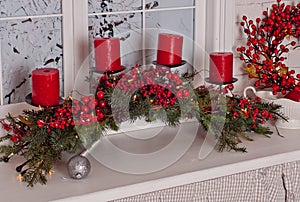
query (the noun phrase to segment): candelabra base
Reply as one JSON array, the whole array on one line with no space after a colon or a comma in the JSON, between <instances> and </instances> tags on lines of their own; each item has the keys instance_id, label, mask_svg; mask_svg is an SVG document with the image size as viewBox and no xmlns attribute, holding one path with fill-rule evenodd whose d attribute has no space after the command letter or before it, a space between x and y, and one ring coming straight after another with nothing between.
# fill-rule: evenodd
<instances>
[{"instance_id":1,"label":"candelabra base","mask_svg":"<svg viewBox=\"0 0 300 202\"><path fill-rule=\"evenodd\" d=\"M211 81L210 81L209 77L204 79L206 80L205 81L208 83L214 84L219 86L220 92L221 94L222 90L222 86L225 85L234 83L239 80L237 78L233 78L232 81L226 82Z\"/></svg>"},{"instance_id":2,"label":"candelabra base","mask_svg":"<svg viewBox=\"0 0 300 202\"><path fill-rule=\"evenodd\" d=\"M37 105L32 102L32 93L28 94L25 98L25 102L30 105L37 107L47 108L48 107L57 107L63 104L64 103L64 99L61 97L60 96L59 103L60 104L53 106L43 106Z\"/></svg>"},{"instance_id":3,"label":"candelabra base","mask_svg":"<svg viewBox=\"0 0 300 202\"><path fill-rule=\"evenodd\" d=\"M103 74L112 75L121 73L126 70L126 67L125 66L121 66L121 69L113 71L96 71L96 70L95 68L95 72L99 74Z\"/></svg>"},{"instance_id":4,"label":"candelabra base","mask_svg":"<svg viewBox=\"0 0 300 202\"><path fill-rule=\"evenodd\" d=\"M157 61L153 61L152 64L158 66L170 68L170 71L173 73L177 72L180 76L185 75L185 74L193 72L193 66L192 66L184 60L181 60L183 61L179 64L173 65L167 65L157 64Z\"/></svg>"}]
</instances>

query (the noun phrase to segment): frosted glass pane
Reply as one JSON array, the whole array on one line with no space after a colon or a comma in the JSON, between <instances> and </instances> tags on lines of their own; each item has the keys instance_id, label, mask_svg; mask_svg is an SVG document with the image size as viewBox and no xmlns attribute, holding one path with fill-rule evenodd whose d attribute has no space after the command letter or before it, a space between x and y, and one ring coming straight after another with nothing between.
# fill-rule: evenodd
<instances>
[{"instance_id":1,"label":"frosted glass pane","mask_svg":"<svg viewBox=\"0 0 300 202\"><path fill-rule=\"evenodd\" d=\"M142 35L141 31L142 21L142 17L141 13L136 13L134 14L123 14L113 15L97 16L89 17L89 24L90 58L91 56L90 63L91 70L95 67L94 60L94 54L93 39L96 37L120 37L121 55L121 60L122 64L128 68L133 66L138 63L141 64L142 58L142 50L141 52L142 44Z\"/></svg>"},{"instance_id":2,"label":"frosted glass pane","mask_svg":"<svg viewBox=\"0 0 300 202\"><path fill-rule=\"evenodd\" d=\"M61 0L10 0L0 0L0 18L2 17L23 16L40 15L45 14L57 14L62 12L61 5Z\"/></svg>"},{"instance_id":3,"label":"frosted glass pane","mask_svg":"<svg viewBox=\"0 0 300 202\"><path fill-rule=\"evenodd\" d=\"M141 0L89 0L88 3L88 9L89 13L93 13L110 12L120 11L135 10L140 10L142 6Z\"/></svg>"},{"instance_id":4,"label":"frosted glass pane","mask_svg":"<svg viewBox=\"0 0 300 202\"><path fill-rule=\"evenodd\" d=\"M194 0L155 0L157 1L150 0L146 0L145 3L146 3L145 7L146 9L163 8L176 7L189 6L193 6L194 4Z\"/></svg>"},{"instance_id":5,"label":"frosted glass pane","mask_svg":"<svg viewBox=\"0 0 300 202\"><path fill-rule=\"evenodd\" d=\"M39 18L23 20L5 21L0 21L0 34L2 63L3 85L3 95L7 97L4 99L4 103L15 103L25 101L25 96L31 92L31 79L29 76L32 70L38 67L57 67L60 71L60 77L63 78L62 67L62 22L60 17L53 18ZM63 86L63 82L61 78L61 86Z\"/></svg>"},{"instance_id":6,"label":"frosted glass pane","mask_svg":"<svg viewBox=\"0 0 300 202\"><path fill-rule=\"evenodd\" d=\"M194 9L187 9L185 10L163 11L152 12L146 13L146 33L147 63L151 63L151 61L156 60L156 53L158 41L158 33L169 33L181 35L184 37L183 44L183 48L182 59L187 61L191 64L193 63L193 59L194 27Z\"/></svg>"}]
</instances>

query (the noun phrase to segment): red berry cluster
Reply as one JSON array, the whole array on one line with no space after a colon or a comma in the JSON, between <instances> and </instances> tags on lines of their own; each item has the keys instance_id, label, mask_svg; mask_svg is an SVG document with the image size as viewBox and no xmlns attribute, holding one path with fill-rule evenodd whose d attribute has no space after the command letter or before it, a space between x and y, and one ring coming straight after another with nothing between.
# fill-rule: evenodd
<instances>
[{"instance_id":1,"label":"red berry cluster","mask_svg":"<svg viewBox=\"0 0 300 202\"><path fill-rule=\"evenodd\" d=\"M247 65L245 69L249 74L249 78L255 78L259 79L255 82L254 86L272 87L274 95L278 92L285 93L290 90L300 90L300 84L298 83L300 75L294 76L295 71L289 69L284 63L287 58L283 55L290 51L290 47L296 47L296 41L285 42L285 39L292 37L299 38L300 30L300 3L296 6L285 5L281 0L277 0L277 4L273 4L270 12L266 11L263 12L263 18L258 18L254 21L252 20L248 20L246 16L243 16L243 21L240 23L244 30L244 32L247 36L247 46L238 47L237 50L240 54L240 59L244 61Z\"/></svg>"},{"instance_id":2,"label":"red berry cluster","mask_svg":"<svg viewBox=\"0 0 300 202\"><path fill-rule=\"evenodd\" d=\"M41 118L36 121L38 127L41 128L45 128L48 133L49 133L53 130L58 129L64 130L69 128L73 128L74 124L71 110L71 106L68 104L63 104L62 106L55 108L49 108L43 109L37 112L38 114Z\"/></svg>"},{"instance_id":3,"label":"red berry cluster","mask_svg":"<svg viewBox=\"0 0 300 202\"><path fill-rule=\"evenodd\" d=\"M50 117L49 121L49 125L50 127L48 130L49 133L51 129L61 129L63 130L69 127L73 127L74 125L73 119L72 117L72 113L70 105L62 105L62 106L56 109L54 115L55 116Z\"/></svg>"},{"instance_id":4,"label":"red berry cluster","mask_svg":"<svg viewBox=\"0 0 300 202\"><path fill-rule=\"evenodd\" d=\"M109 75L105 74L100 77L97 84L95 95L95 103L94 108L98 122L102 122L107 119L106 118L112 114L111 109L111 107L107 100L111 96L107 92L111 93L116 86L119 81L124 75L124 73L122 73L118 75Z\"/></svg>"},{"instance_id":5,"label":"red berry cluster","mask_svg":"<svg viewBox=\"0 0 300 202\"><path fill-rule=\"evenodd\" d=\"M185 87L185 83L182 80L177 73L172 73L168 68L160 67L155 67L153 66L147 69L142 69L137 66L131 70L129 74L124 75L122 79L119 82L117 86L119 88L123 91L132 93L135 92L135 96L139 97L140 96L144 98L150 98L151 102L155 105L159 105L164 107L169 106L173 106L177 99L189 98L190 94L189 90Z\"/></svg>"},{"instance_id":6,"label":"red berry cluster","mask_svg":"<svg viewBox=\"0 0 300 202\"><path fill-rule=\"evenodd\" d=\"M189 91L185 89L181 89L178 91L176 93L167 88L160 85L152 84L154 85L150 85L144 86L141 88L140 87L139 94L140 94L144 97L148 97L152 98L152 101L154 105L158 105L164 107L169 106L173 106L178 98L180 99L189 97L190 96L190 92Z\"/></svg>"},{"instance_id":7,"label":"red berry cluster","mask_svg":"<svg viewBox=\"0 0 300 202\"><path fill-rule=\"evenodd\" d=\"M84 96L79 100L73 100L72 112L73 114L75 125L84 126L89 126L92 124L97 123L97 121L102 121L105 115L101 112L101 108L105 108L106 104L103 100L103 102L99 102L98 99L93 96Z\"/></svg>"},{"instance_id":8,"label":"red berry cluster","mask_svg":"<svg viewBox=\"0 0 300 202\"><path fill-rule=\"evenodd\" d=\"M246 98L240 98L239 101L239 103L232 108L232 111L233 117L238 117L242 116L246 118L248 120L252 120L252 128L256 128L256 126L260 124L264 124L267 120L271 120L273 117L272 113L271 113L264 109L262 109L255 107L255 103L261 101L258 99L254 100L250 100Z\"/></svg>"},{"instance_id":9,"label":"red berry cluster","mask_svg":"<svg viewBox=\"0 0 300 202\"><path fill-rule=\"evenodd\" d=\"M104 114L100 111L100 107L107 106L101 102L99 103L97 99L94 98L94 96L83 96L80 100L74 99L72 101L72 105L66 102L61 106L57 108L49 109L44 109L38 112L44 114L49 114L44 117L40 118L42 119L37 120L37 126L40 128L45 128L49 134L52 130L59 129L64 130L69 128L73 129L74 125L81 126L88 126L99 121L103 120Z\"/></svg>"},{"instance_id":10,"label":"red berry cluster","mask_svg":"<svg viewBox=\"0 0 300 202\"><path fill-rule=\"evenodd\" d=\"M2 125L3 129L7 131L7 132L11 132L13 134L10 138L14 143L19 142L24 135L25 137L25 132L19 127L17 127L17 125L11 123L9 124L6 123L2 120L0 120L0 124Z\"/></svg>"}]
</instances>

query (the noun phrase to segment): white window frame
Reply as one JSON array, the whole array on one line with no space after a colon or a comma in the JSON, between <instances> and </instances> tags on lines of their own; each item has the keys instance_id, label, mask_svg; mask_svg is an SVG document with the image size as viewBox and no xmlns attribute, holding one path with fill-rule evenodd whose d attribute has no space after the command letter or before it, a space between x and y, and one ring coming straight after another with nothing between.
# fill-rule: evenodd
<instances>
[{"instance_id":1,"label":"white window frame","mask_svg":"<svg viewBox=\"0 0 300 202\"><path fill-rule=\"evenodd\" d=\"M234 20L235 12L235 0L207 0L207 9L208 11L206 17L206 42L207 40L206 49L207 52L218 51L232 51L234 36L234 26L235 18Z\"/></svg>"},{"instance_id":2,"label":"white window frame","mask_svg":"<svg viewBox=\"0 0 300 202\"><path fill-rule=\"evenodd\" d=\"M194 38L195 42L194 53L194 66L197 67L204 68L208 62L206 56L203 52L203 48L206 52L215 51L232 51L235 2L235 0L195 0L195 5L181 8L179 9L189 9L194 8L195 16ZM24 18L33 17L31 18L46 17L61 16L63 20L62 26L63 30L62 34L63 40L63 58L64 80L64 96L67 97L73 88L78 71L81 68L89 54L88 29L88 0L62 0L62 13L53 15L24 16ZM5 116L10 109L20 114L24 108L31 107L24 103L20 103L7 105L3 105L2 101L3 96L2 85L2 70L1 66L2 62L0 56L0 96L1 100L0 107L0 118ZM160 8L159 11L175 10L179 8ZM133 11L146 13L152 11L146 10ZM145 0L142 0L143 5L145 5ZM20 17L15 17L15 19L20 19ZM0 52L1 50L1 40L0 42ZM145 14L144 17L143 22L145 19Z\"/></svg>"}]
</instances>

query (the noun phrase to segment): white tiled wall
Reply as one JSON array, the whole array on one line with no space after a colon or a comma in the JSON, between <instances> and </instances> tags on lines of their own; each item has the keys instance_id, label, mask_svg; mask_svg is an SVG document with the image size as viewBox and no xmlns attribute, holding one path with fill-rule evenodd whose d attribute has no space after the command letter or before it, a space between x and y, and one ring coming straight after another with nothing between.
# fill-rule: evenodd
<instances>
[{"instance_id":1,"label":"white tiled wall","mask_svg":"<svg viewBox=\"0 0 300 202\"><path fill-rule=\"evenodd\" d=\"M276 0L236 0L235 9L235 15L234 38L233 51L235 55L234 68L234 76L240 80L235 84L236 88L236 91L241 91L248 85L253 84L254 80L249 80L247 75L241 75L245 73L243 70L244 63L239 60L238 55L236 51L236 48L241 45L246 45L246 36L243 32L241 27L239 23L240 23L243 15L247 16L249 20L250 19L254 20L258 17L262 17L262 12L268 8L271 8L272 4L276 3ZM287 55L288 59L286 64L300 73L300 65L299 58L300 54L300 50L296 50L292 51ZM293 5L299 3L299 1L289 0L285 0L287 1L282 1L286 4Z\"/></svg>"}]
</instances>

